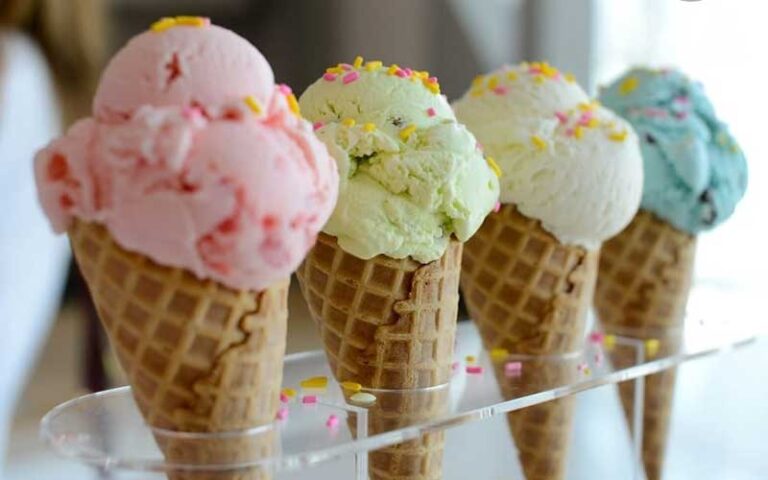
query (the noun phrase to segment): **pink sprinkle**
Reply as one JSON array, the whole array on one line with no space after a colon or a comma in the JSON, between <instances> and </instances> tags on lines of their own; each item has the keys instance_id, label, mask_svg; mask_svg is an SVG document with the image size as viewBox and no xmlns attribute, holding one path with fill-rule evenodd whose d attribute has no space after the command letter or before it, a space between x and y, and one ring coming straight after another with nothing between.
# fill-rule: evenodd
<instances>
[{"instance_id":1,"label":"pink sprinkle","mask_svg":"<svg viewBox=\"0 0 768 480\"><path fill-rule=\"evenodd\" d=\"M402 69L398 69L395 73L398 77L402 78L406 78L409 76L406 72L406 71Z\"/></svg>"},{"instance_id":2,"label":"pink sprinkle","mask_svg":"<svg viewBox=\"0 0 768 480\"><path fill-rule=\"evenodd\" d=\"M192 107L188 106L183 109L183 110L182 114L186 119L193 120L202 116L202 112L200 108L198 107Z\"/></svg>"},{"instance_id":3,"label":"pink sprinkle","mask_svg":"<svg viewBox=\"0 0 768 480\"><path fill-rule=\"evenodd\" d=\"M516 362L509 362L505 364L505 376L516 376L521 374L522 370L522 363L518 361Z\"/></svg>"},{"instance_id":4,"label":"pink sprinkle","mask_svg":"<svg viewBox=\"0 0 768 480\"><path fill-rule=\"evenodd\" d=\"M289 401L289 397L283 393L281 393L280 396L280 402L283 403L288 403Z\"/></svg>"},{"instance_id":5,"label":"pink sprinkle","mask_svg":"<svg viewBox=\"0 0 768 480\"><path fill-rule=\"evenodd\" d=\"M594 357L595 363L598 366L602 364L603 360L603 356L601 352L597 352Z\"/></svg>"},{"instance_id":6,"label":"pink sprinkle","mask_svg":"<svg viewBox=\"0 0 768 480\"><path fill-rule=\"evenodd\" d=\"M566 135L569 136L573 136L574 134L574 129L572 128L568 128L566 131Z\"/></svg>"},{"instance_id":7,"label":"pink sprinkle","mask_svg":"<svg viewBox=\"0 0 768 480\"><path fill-rule=\"evenodd\" d=\"M493 92L498 95L505 95L507 92L508 94L508 87L504 86L498 86L492 90L494 91Z\"/></svg>"},{"instance_id":8,"label":"pink sprinkle","mask_svg":"<svg viewBox=\"0 0 768 480\"><path fill-rule=\"evenodd\" d=\"M411 76L413 72L411 68L406 67L403 71L407 74L406 75L410 77Z\"/></svg>"},{"instance_id":9,"label":"pink sprinkle","mask_svg":"<svg viewBox=\"0 0 768 480\"><path fill-rule=\"evenodd\" d=\"M211 25L211 22L210 18L206 17L203 17L202 20L203 23L206 27Z\"/></svg>"},{"instance_id":10,"label":"pink sprinkle","mask_svg":"<svg viewBox=\"0 0 768 480\"><path fill-rule=\"evenodd\" d=\"M588 126L593 116L592 112L583 112L578 121L578 124L584 126Z\"/></svg>"},{"instance_id":11,"label":"pink sprinkle","mask_svg":"<svg viewBox=\"0 0 768 480\"><path fill-rule=\"evenodd\" d=\"M688 114L687 112L675 112L674 115L678 120L683 120L687 118Z\"/></svg>"},{"instance_id":12,"label":"pink sprinkle","mask_svg":"<svg viewBox=\"0 0 768 480\"><path fill-rule=\"evenodd\" d=\"M427 81L430 83L434 84L438 83L438 78L434 76L430 77L429 77Z\"/></svg>"},{"instance_id":13,"label":"pink sprinkle","mask_svg":"<svg viewBox=\"0 0 768 480\"><path fill-rule=\"evenodd\" d=\"M555 112L555 115L560 123L563 124L567 123L568 119L568 115L562 112Z\"/></svg>"},{"instance_id":14,"label":"pink sprinkle","mask_svg":"<svg viewBox=\"0 0 768 480\"><path fill-rule=\"evenodd\" d=\"M434 108L432 107L431 107L427 109L427 113L429 117L433 117L436 116L436 112Z\"/></svg>"},{"instance_id":15,"label":"pink sprinkle","mask_svg":"<svg viewBox=\"0 0 768 480\"><path fill-rule=\"evenodd\" d=\"M476 150L482 152L484 148L480 142L476 142Z\"/></svg>"},{"instance_id":16,"label":"pink sprinkle","mask_svg":"<svg viewBox=\"0 0 768 480\"><path fill-rule=\"evenodd\" d=\"M292 91L291 87L285 84L279 84L278 87L279 91L283 94L285 95L289 95L293 92Z\"/></svg>"},{"instance_id":17,"label":"pink sprinkle","mask_svg":"<svg viewBox=\"0 0 768 480\"><path fill-rule=\"evenodd\" d=\"M461 364L457 361L455 361L451 364L451 368L453 372L454 371L458 369L460 365Z\"/></svg>"},{"instance_id":18,"label":"pink sprinkle","mask_svg":"<svg viewBox=\"0 0 768 480\"><path fill-rule=\"evenodd\" d=\"M324 123L320 121L313 123L313 130L315 130L315 131L323 127L324 125Z\"/></svg>"},{"instance_id":19,"label":"pink sprinkle","mask_svg":"<svg viewBox=\"0 0 768 480\"><path fill-rule=\"evenodd\" d=\"M493 211L494 213L498 213L500 211L501 207L501 203L498 201L497 201L494 206Z\"/></svg>"},{"instance_id":20,"label":"pink sprinkle","mask_svg":"<svg viewBox=\"0 0 768 480\"><path fill-rule=\"evenodd\" d=\"M339 419L337 415L331 414L328 418L326 422L326 426L331 429L333 429L337 428L339 424Z\"/></svg>"},{"instance_id":21,"label":"pink sprinkle","mask_svg":"<svg viewBox=\"0 0 768 480\"><path fill-rule=\"evenodd\" d=\"M316 395L306 395L302 397L302 404L308 405L312 404L316 404L318 400Z\"/></svg>"},{"instance_id":22,"label":"pink sprinkle","mask_svg":"<svg viewBox=\"0 0 768 480\"><path fill-rule=\"evenodd\" d=\"M343 70L348 71L353 69L353 66L349 64L345 63L344 63L340 65Z\"/></svg>"},{"instance_id":23,"label":"pink sprinkle","mask_svg":"<svg viewBox=\"0 0 768 480\"><path fill-rule=\"evenodd\" d=\"M589 339L590 343L597 344L602 344L604 340L605 335L601 332L596 331L591 333L590 332Z\"/></svg>"},{"instance_id":24,"label":"pink sprinkle","mask_svg":"<svg viewBox=\"0 0 768 480\"><path fill-rule=\"evenodd\" d=\"M360 76L359 72L355 71L353 71L344 75L343 79L342 80L345 85L353 82L357 80Z\"/></svg>"},{"instance_id":25,"label":"pink sprinkle","mask_svg":"<svg viewBox=\"0 0 768 480\"><path fill-rule=\"evenodd\" d=\"M586 362L582 362L577 365L577 370L581 372L583 372L587 370L588 368L588 366Z\"/></svg>"},{"instance_id":26,"label":"pink sprinkle","mask_svg":"<svg viewBox=\"0 0 768 480\"><path fill-rule=\"evenodd\" d=\"M337 74L329 72L328 72L323 75L323 79L329 82L335 81L337 77Z\"/></svg>"},{"instance_id":27,"label":"pink sprinkle","mask_svg":"<svg viewBox=\"0 0 768 480\"><path fill-rule=\"evenodd\" d=\"M482 374L483 372L483 367L478 365L467 365L465 371L466 369L466 373L471 374Z\"/></svg>"},{"instance_id":28,"label":"pink sprinkle","mask_svg":"<svg viewBox=\"0 0 768 480\"><path fill-rule=\"evenodd\" d=\"M288 417L289 413L289 409L285 407L281 407L278 411L275 417L279 420L286 420Z\"/></svg>"}]
</instances>

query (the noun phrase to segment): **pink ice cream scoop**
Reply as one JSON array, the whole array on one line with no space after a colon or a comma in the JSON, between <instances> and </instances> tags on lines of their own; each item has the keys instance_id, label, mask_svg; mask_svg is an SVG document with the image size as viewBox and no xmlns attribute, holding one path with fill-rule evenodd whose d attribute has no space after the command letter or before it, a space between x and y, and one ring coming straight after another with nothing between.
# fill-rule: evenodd
<instances>
[{"instance_id":1,"label":"pink ice cream scoop","mask_svg":"<svg viewBox=\"0 0 768 480\"><path fill-rule=\"evenodd\" d=\"M260 290L293 273L315 241L316 234L330 216L336 199L338 184L336 165L321 142L314 135L310 124L298 116L294 98L286 86L274 86L271 74L251 77L251 86L262 93L263 101L254 96L227 102L228 94L206 90L211 98L225 103L207 103L206 111L180 100L178 105L160 100L156 93L148 93L157 104L147 103L133 108L125 119L83 119L37 154L34 164L39 197L55 231L65 232L75 218L104 224L121 247L147 256L160 264L187 269L202 279L211 278L235 289ZM271 80L266 88L258 81ZM215 38L219 38L220 29L215 29Z\"/></svg>"}]
</instances>

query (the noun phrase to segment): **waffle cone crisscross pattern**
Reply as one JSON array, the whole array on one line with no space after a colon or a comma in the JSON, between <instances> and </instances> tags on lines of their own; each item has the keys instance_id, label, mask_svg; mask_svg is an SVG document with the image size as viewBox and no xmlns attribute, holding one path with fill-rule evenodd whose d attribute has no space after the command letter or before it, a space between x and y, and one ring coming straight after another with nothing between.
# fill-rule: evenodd
<instances>
[{"instance_id":1,"label":"waffle cone crisscross pattern","mask_svg":"<svg viewBox=\"0 0 768 480\"><path fill-rule=\"evenodd\" d=\"M316 244L296 274L313 318L319 326L326 353L333 372L338 381L354 381L368 388L385 389L417 389L445 384L450 380L458 307L458 286L461 262L462 244L452 240L442 258L428 264L421 264L409 258L395 259L383 256L362 260L342 250L333 237L321 233ZM375 480L439 480L442 476L443 432L438 432L372 452L369 456L371 478ZM437 416L446 403L441 395L377 393L378 398L388 397L388 401L374 405L369 410L369 432L378 433Z\"/></svg>"},{"instance_id":2,"label":"waffle cone crisscross pattern","mask_svg":"<svg viewBox=\"0 0 768 480\"><path fill-rule=\"evenodd\" d=\"M626 229L603 245L595 301L595 305L601 322L606 332L635 338L640 340L657 339L660 343L659 356L674 353L680 346L685 310L691 283L695 254L696 238L675 228L649 212L641 210ZM661 478L674 390L675 368L646 377L643 443L643 458L648 480L657 480ZM633 383L626 382L619 385L619 391L625 411L631 426ZM618 347L610 354L614 364L620 366L632 353Z\"/></svg>"},{"instance_id":3,"label":"waffle cone crisscross pattern","mask_svg":"<svg viewBox=\"0 0 768 480\"><path fill-rule=\"evenodd\" d=\"M69 231L70 242L112 346L130 382L135 400L147 423L154 427L182 432L219 432L251 428L271 423L278 407L285 345L288 280L282 281L261 292L235 291L213 281L201 281L184 270L161 266L142 255L126 251L115 243L108 231L101 226L77 221ZM155 435L169 462L222 463L250 460L268 454L271 444L270 438L231 440L221 443L212 443L172 440ZM252 472L243 474L171 475L176 479L187 478L264 478Z\"/></svg>"},{"instance_id":4,"label":"waffle cone crisscross pattern","mask_svg":"<svg viewBox=\"0 0 768 480\"><path fill-rule=\"evenodd\" d=\"M541 227L540 223L519 213L514 205L503 205L499 211L490 215L475 235L465 246L461 285L468 311L478 326L486 349L503 348L513 354L532 356L523 363L523 375L535 375L538 383L547 382L546 388L567 383L576 372L576 366L568 362L537 360L535 356L550 356L575 352L583 349L586 315L594 292L599 252L562 244ZM573 414L573 402L570 397L511 412L507 417L523 469L528 480L559 480L564 478ZM507 400L532 392L519 390L517 380L505 378L502 366L497 366L496 374L504 396Z\"/></svg>"}]
</instances>

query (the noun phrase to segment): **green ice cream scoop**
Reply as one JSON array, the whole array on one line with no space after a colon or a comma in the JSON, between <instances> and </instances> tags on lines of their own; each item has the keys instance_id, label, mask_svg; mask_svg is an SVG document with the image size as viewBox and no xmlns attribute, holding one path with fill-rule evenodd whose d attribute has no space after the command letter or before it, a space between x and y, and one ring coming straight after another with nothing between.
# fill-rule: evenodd
<instances>
[{"instance_id":1,"label":"green ice cream scoop","mask_svg":"<svg viewBox=\"0 0 768 480\"><path fill-rule=\"evenodd\" d=\"M335 237L342 249L362 259L367 259L381 254L394 258L411 257L422 264L438 259L445 251L452 236L464 242L474 234L498 201L499 185L493 161L486 161L472 134L457 121L435 78L426 73L375 62L363 63L359 57L352 65L342 64L331 68L300 97L302 114L315 123L316 132L337 162L340 175L339 197L336 208L323 231Z\"/></svg>"}]
</instances>

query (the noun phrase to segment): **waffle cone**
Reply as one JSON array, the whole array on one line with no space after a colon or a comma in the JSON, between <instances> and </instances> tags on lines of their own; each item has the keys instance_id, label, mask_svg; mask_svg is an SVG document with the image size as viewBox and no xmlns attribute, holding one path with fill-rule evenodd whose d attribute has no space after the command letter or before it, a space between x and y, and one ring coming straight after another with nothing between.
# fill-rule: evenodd
<instances>
[{"instance_id":1,"label":"waffle cone","mask_svg":"<svg viewBox=\"0 0 768 480\"><path fill-rule=\"evenodd\" d=\"M342 250L333 237L322 234L296 275L312 316L319 326L326 353L336 380L356 382L367 388L380 389L388 399L385 405L378 404L369 410L369 431L373 434L404 426L405 422L422 421L437 415L443 403L438 395L427 395L427 400L414 401L411 393L385 393L386 390L415 390L447 384L450 378L458 307L458 281L460 270L462 243L451 241L445 254L434 262L422 264L409 258L395 259L383 256L362 260ZM370 476L375 479L439 479L442 474L443 433L435 433L374 452L370 456Z\"/></svg>"},{"instance_id":2,"label":"waffle cone","mask_svg":"<svg viewBox=\"0 0 768 480\"><path fill-rule=\"evenodd\" d=\"M685 309L691 284L695 252L696 238L677 229L649 212L641 210L626 229L604 244L595 298L595 305L605 332L643 340L658 339L660 348L659 355L670 355L680 348ZM648 480L657 480L661 477L674 389L675 368L646 377L643 425L643 460ZM619 383L619 392L631 428L632 422L634 382ZM634 349L618 346L611 353L612 361L619 367L634 361Z\"/></svg>"},{"instance_id":3,"label":"waffle cone","mask_svg":"<svg viewBox=\"0 0 768 480\"><path fill-rule=\"evenodd\" d=\"M487 349L502 348L515 355L525 355L532 360L524 362L522 371L541 376L541 381L531 385L534 390L521 390L517 381L508 379L499 365L496 370L502 393L508 399L569 382L576 371L575 366L563 361L548 362L543 359L577 352L583 348L587 312L594 290L599 253L574 246L564 245L543 229L540 222L521 215L513 205L503 205L499 211L490 215L472 239L466 244L462 270L461 286L469 313L476 323ZM573 412L572 399L565 398L510 413L508 419L527 480L541 479L554 480L564 478Z\"/></svg>"},{"instance_id":4,"label":"waffle cone","mask_svg":"<svg viewBox=\"0 0 768 480\"><path fill-rule=\"evenodd\" d=\"M204 465L237 463L251 461L270 455L273 441L270 428L264 435L228 436L214 440L209 437L171 435L162 432L212 433L248 429L271 424L278 406L285 344L288 280L282 281L260 292L236 291L212 281L202 281L182 269L164 267L139 254L129 252L117 245L107 230L101 226L77 221L69 231L71 245L113 349L130 382L135 400L147 423L154 428L155 437L169 464ZM168 476L175 480L215 480L265 479L267 475L253 468L238 471L197 473L177 471Z\"/></svg>"}]
</instances>

